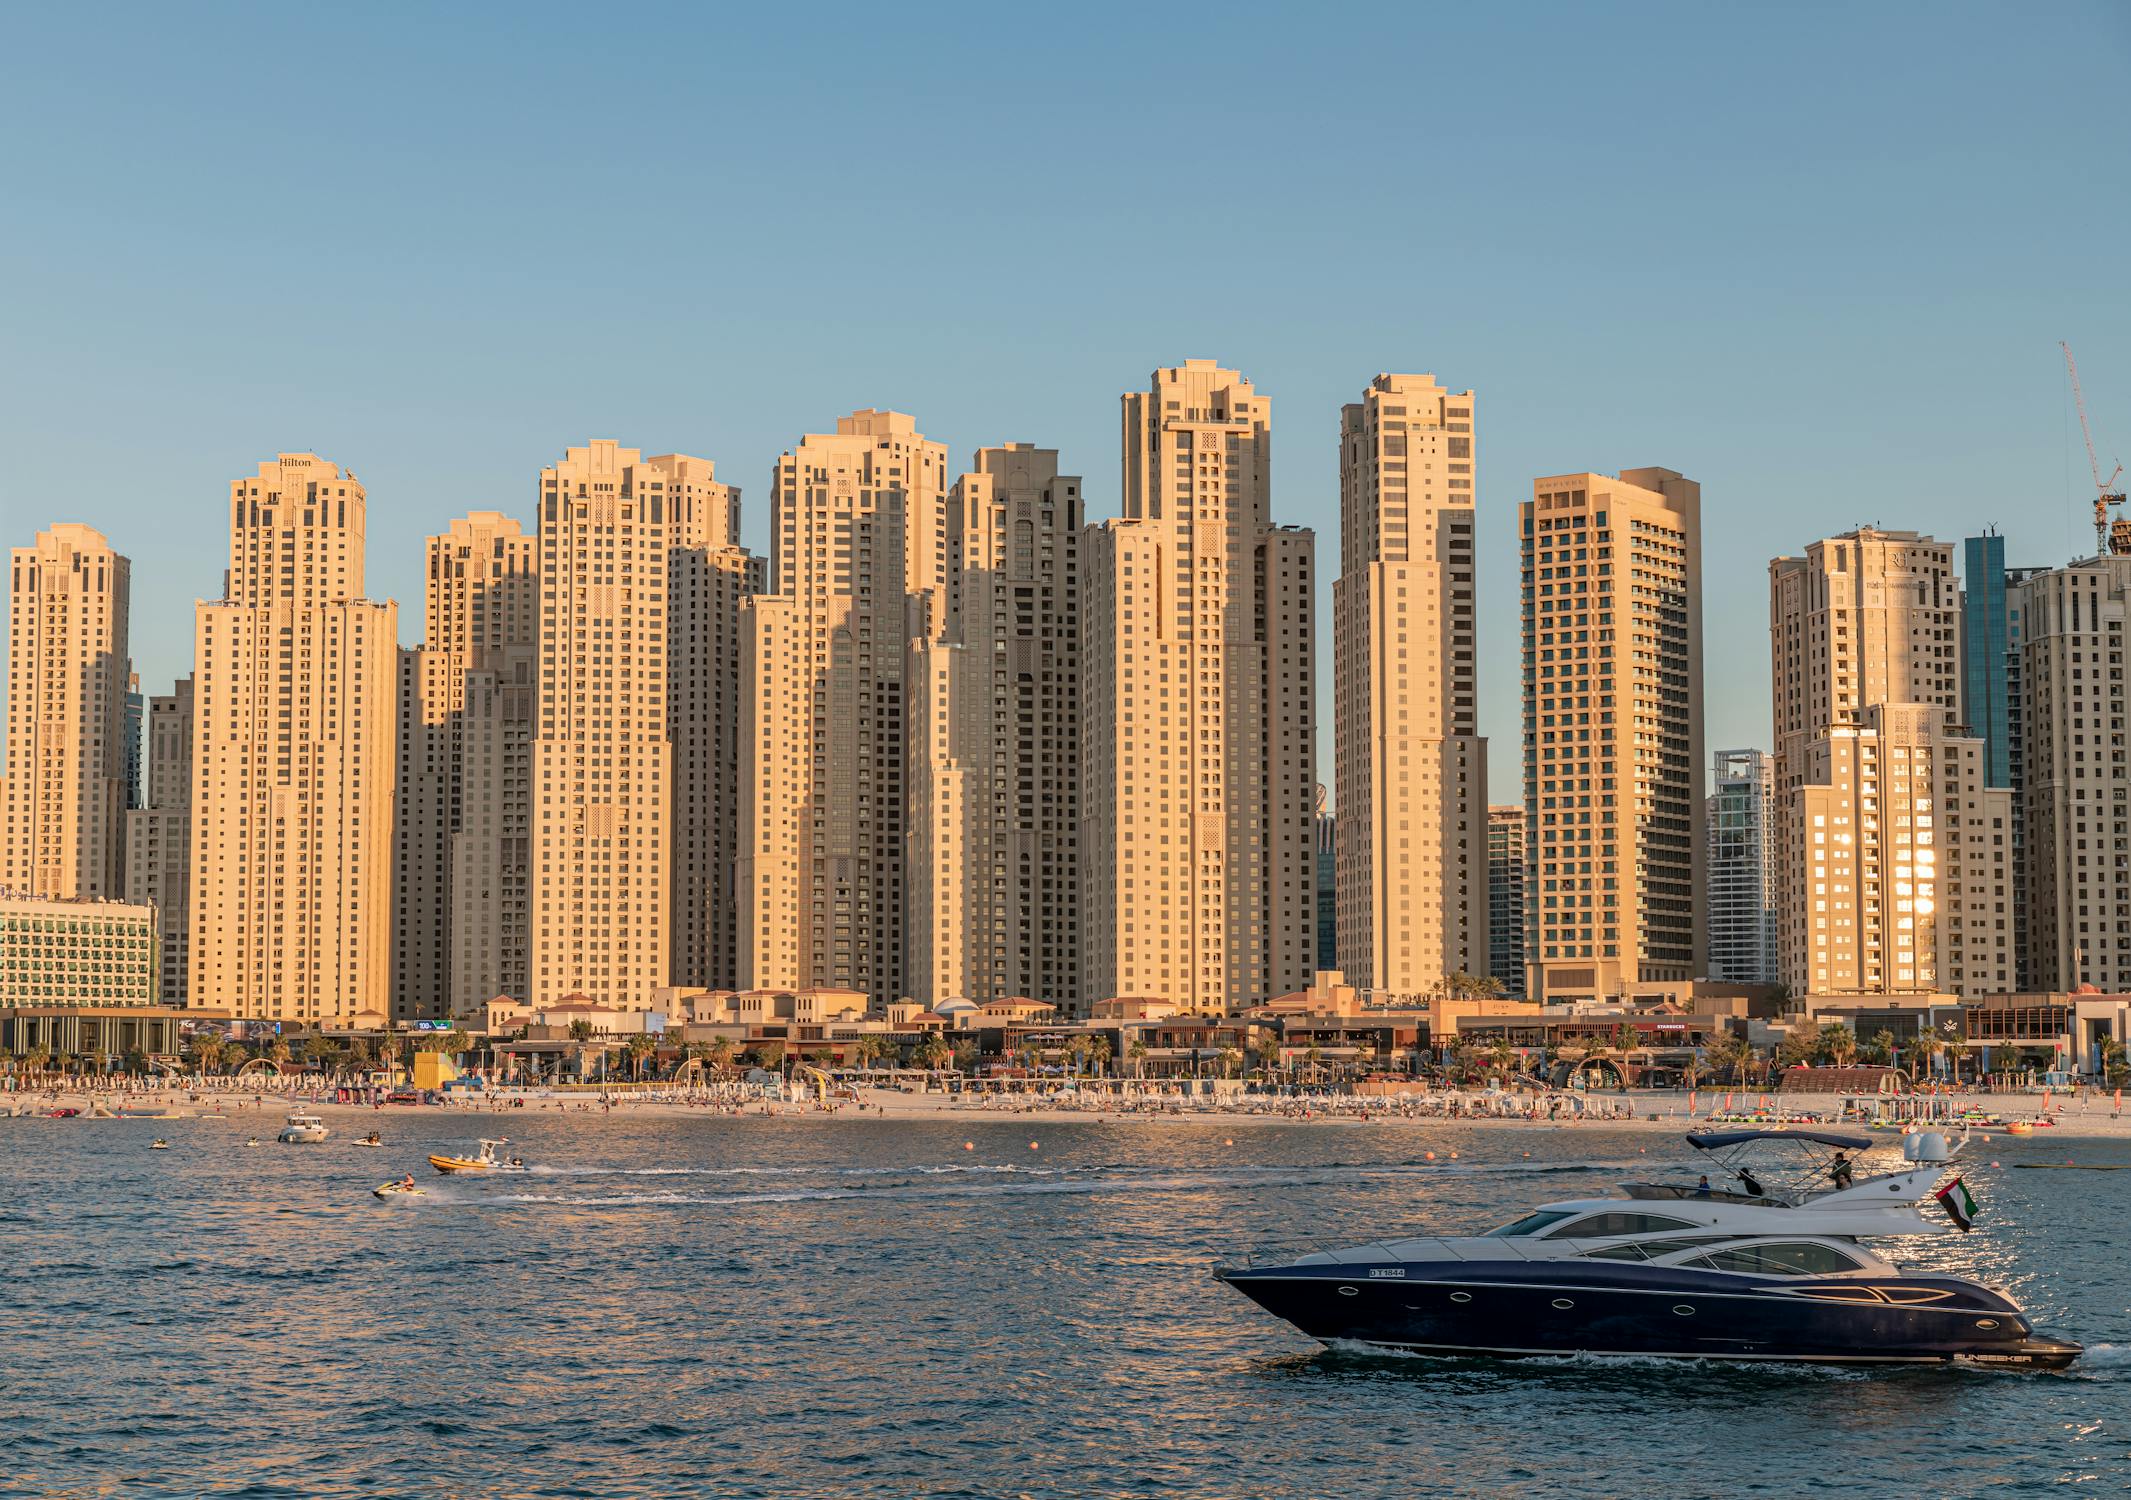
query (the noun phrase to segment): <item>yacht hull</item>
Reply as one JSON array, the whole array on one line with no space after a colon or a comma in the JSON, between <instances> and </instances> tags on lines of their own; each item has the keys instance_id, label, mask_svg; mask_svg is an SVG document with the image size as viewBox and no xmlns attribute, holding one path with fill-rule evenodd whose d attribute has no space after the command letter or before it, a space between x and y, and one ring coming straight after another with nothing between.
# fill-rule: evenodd
<instances>
[{"instance_id":1,"label":"yacht hull","mask_svg":"<svg viewBox=\"0 0 2131 1500\"><path fill-rule=\"evenodd\" d=\"M1595 1354L1669 1358L1856 1364L1972 1364L2013 1368L2063 1368L2079 1356L2080 1346L2037 1336L2017 1306L1988 1288L1953 1278L1915 1277L1805 1281L1581 1260L1571 1265L1519 1261L1391 1262L1220 1269L1217 1278L1313 1338L1366 1344L1439 1355L1518 1357Z\"/></svg>"}]
</instances>

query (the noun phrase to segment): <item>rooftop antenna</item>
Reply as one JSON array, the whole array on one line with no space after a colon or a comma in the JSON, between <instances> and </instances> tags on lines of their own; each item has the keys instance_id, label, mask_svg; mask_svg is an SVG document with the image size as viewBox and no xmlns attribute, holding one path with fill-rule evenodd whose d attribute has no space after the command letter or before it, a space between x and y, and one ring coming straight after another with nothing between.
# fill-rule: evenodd
<instances>
[{"instance_id":1,"label":"rooftop antenna","mask_svg":"<svg viewBox=\"0 0 2131 1500\"><path fill-rule=\"evenodd\" d=\"M2067 342L2061 340L2060 345L2067 366L2082 434L2090 462L2090 469L2096 491L2093 513L2097 544L2096 555L2104 558L2112 553L2109 508L2125 506L2126 492L2110 488L2123 473L2123 465L2117 461L2111 473L2105 480L2102 476L2092 438L2075 360Z\"/></svg>"}]
</instances>

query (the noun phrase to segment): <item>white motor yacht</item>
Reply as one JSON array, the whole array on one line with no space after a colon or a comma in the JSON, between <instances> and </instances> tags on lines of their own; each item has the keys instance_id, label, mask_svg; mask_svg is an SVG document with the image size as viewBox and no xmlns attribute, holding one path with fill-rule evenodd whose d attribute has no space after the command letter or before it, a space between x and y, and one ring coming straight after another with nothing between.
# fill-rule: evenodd
<instances>
[{"instance_id":1,"label":"white motor yacht","mask_svg":"<svg viewBox=\"0 0 2131 1500\"><path fill-rule=\"evenodd\" d=\"M313 1114L295 1112L288 1116L278 1136L278 1140L283 1143L310 1144L324 1142L331 1132L321 1118Z\"/></svg>"}]
</instances>

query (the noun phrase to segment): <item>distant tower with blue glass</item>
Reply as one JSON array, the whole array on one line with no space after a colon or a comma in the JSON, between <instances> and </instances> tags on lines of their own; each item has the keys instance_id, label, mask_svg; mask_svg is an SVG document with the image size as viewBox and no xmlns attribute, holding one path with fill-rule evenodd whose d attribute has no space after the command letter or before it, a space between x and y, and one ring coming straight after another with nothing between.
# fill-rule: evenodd
<instances>
[{"instance_id":1,"label":"distant tower with blue glass","mask_svg":"<svg viewBox=\"0 0 2131 1500\"><path fill-rule=\"evenodd\" d=\"M1994 528L1964 541L1962 620L1962 717L1970 733L1982 739L1986 786L2012 789L2012 840L2014 948L2019 989L2031 989L2025 937L2026 874L2022 761L2023 699L2021 681L2023 582L2044 569L2005 567L2004 538Z\"/></svg>"}]
</instances>

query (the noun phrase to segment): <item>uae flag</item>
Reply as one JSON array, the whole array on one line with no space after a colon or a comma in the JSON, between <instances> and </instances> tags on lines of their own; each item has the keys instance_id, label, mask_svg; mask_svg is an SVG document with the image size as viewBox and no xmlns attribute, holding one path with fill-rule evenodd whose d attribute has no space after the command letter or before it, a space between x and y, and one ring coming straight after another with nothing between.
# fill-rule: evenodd
<instances>
[{"instance_id":1,"label":"uae flag","mask_svg":"<svg viewBox=\"0 0 2131 1500\"><path fill-rule=\"evenodd\" d=\"M1960 1231L1967 1232L1971 1230L1976 1210L1976 1206L1962 1179L1958 1177L1935 1192L1934 1196Z\"/></svg>"}]
</instances>

